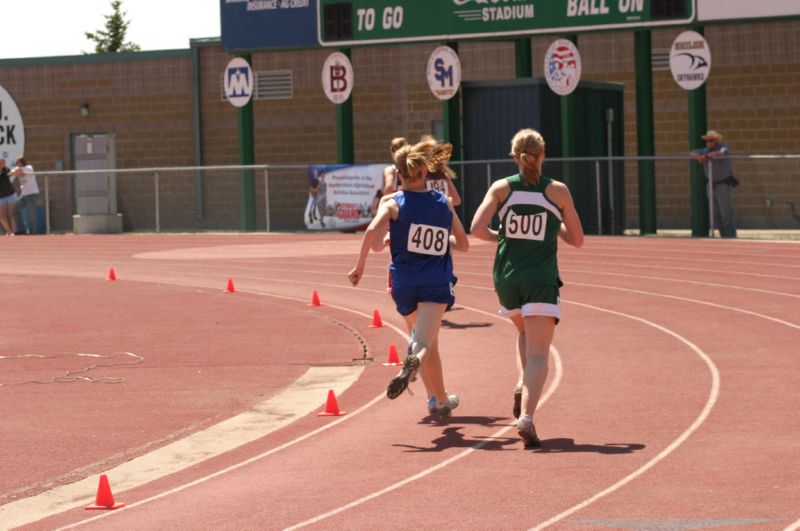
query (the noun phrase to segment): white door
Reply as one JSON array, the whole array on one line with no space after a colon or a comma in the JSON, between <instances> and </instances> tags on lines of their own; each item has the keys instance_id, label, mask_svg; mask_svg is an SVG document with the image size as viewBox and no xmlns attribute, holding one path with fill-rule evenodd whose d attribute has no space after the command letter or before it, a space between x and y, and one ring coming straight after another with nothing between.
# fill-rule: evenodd
<instances>
[{"instance_id":1,"label":"white door","mask_svg":"<svg viewBox=\"0 0 800 531\"><path fill-rule=\"evenodd\" d=\"M116 181L116 174L112 171L87 174L79 174L75 176L75 183L76 215L105 215L117 213ZM73 140L74 152L74 166L76 170L113 170L115 166L115 158L114 137L110 135L98 134L96 135L76 135Z\"/></svg>"}]
</instances>

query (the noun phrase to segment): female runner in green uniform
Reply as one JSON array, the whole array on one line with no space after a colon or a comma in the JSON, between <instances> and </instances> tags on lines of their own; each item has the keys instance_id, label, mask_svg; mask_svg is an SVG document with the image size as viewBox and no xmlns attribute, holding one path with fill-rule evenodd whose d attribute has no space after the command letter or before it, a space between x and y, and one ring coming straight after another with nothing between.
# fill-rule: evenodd
<instances>
[{"instance_id":1,"label":"female runner in green uniform","mask_svg":"<svg viewBox=\"0 0 800 531\"><path fill-rule=\"evenodd\" d=\"M576 247L582 247L584 237L581 223L566 185L540 175L545 155L545 144L541 134L531 129L522 129L512 138L510 154L519 167L519 174L494 182L476 213L471 226L472 235L485 241L496 241L498 245L494 265L494 283L501 307L501 313L509 317L518 330L517 347L520 375L515 396L515 416L519 416L517 424L519 434L527 447L540 445L532 419L542 392L548 371L549 349L559 317L559 289L561 285L557 263L557 237ZM489 224L496 213L501 221L498 230L489 229Z\"/></svg>"}]
</instances>

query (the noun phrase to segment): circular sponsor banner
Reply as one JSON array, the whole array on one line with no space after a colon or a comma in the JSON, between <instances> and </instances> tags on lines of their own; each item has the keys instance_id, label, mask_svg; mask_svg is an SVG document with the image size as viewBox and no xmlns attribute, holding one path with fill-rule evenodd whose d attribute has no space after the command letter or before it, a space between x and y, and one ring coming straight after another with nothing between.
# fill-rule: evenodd
<instances>
[{"instance_id":1,"label":"circular sponsor banner","mask_svg":"<svg viewBox=\"0 0 800 531\"><path fill-rule=\"evenodd\" d=\"M226 67L224 74L224 90L226 97L230 103L236 107L243 107L249 102L252 96L254 87L253 72L249 64L245 59L237 57L231 60Z\"/></svg>"},{"instance_id":2,"label":"circular sponsor banner","mask_svg":"<svg viewBox=\"0 0 800 531\"><path fill-rule=\"evenodd\" d=\"M427 77L429 86L433 94L440 100L448 100L455 96L458 92L460 86L461 76L461 67L459 58L457 52L447 46L440 46L435 49L429 58L427 66Z\"/></svg>"},{"instance_id":3,"label":"circular sponsor banner","mask_svg":"<svg viewBox=\"0 0 800 531\"><path fill-rule=\"evenodd\" d=\"M566 39L560 39L553 41L545 53L544 64L544 72L547 83L551 90L562 96L570 95L576 88L581 78L581 60L579 52L574 43Z\"/></svg>"},{"instance_id":4,"label":"circular sponsor banner","mask_svg":"<svg viewBox=\"0 0 800 531\"><path fill-rule=\"evenodd\" d=\"M353 87L354 78L352 65L348 57L344 54L340 52L333 52L326 60L323 66L322 73L322 82L325 93L329 100L336 104L340 104L346 101L350 97Z\"/></svg>"},{"instance_id":5,"label":"circular sponsor banner","mask_svg":"<svg viewBox=\"0 0 800 531\"><path fill-rule=\"evenodd\" d=\"M680 87L686 90L693 90L703 85L709 76L711 64L711 54L707 42L702 35L693 31L685 31L674 40L670 52L670 68L673 78Z\"/></svg>"},{"instance_id":6,"label":"circular sponsor banner","mask_svg":"<svg viewBox=\"0 0 800 531\"><path fill-rule=\"evenodd\" d=\"M15 159L24 155L25 143L25 131L23 119L15 101L5 88L0 85L0 158L4 158L8 166L13 166Z\"/></svg>"}]
</instances>

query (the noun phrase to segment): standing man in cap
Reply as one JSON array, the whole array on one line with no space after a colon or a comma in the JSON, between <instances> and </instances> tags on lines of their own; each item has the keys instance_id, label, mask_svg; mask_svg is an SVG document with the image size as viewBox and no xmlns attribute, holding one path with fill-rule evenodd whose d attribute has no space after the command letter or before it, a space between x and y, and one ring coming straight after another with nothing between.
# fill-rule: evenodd
<instances>
[{"instance_id":1,"label":"standing man in cap","mask_svg":"<svg viewBox=\"0 0 800 531\"><path fill-rule=\"evenodd\" d=\"M712 180L714 202L713 206L714 224L719 230L721 238L737 238L736 229L734 221L732 188L738 185L738 180L733 176L731 160L728 156L730 152L728 144L721 144L722 136L719 132L710 129L702 138L706 142L706 147L691 152L690 155L698 162L702 164L706 178Z\"/></svg>"}]
</instances>

